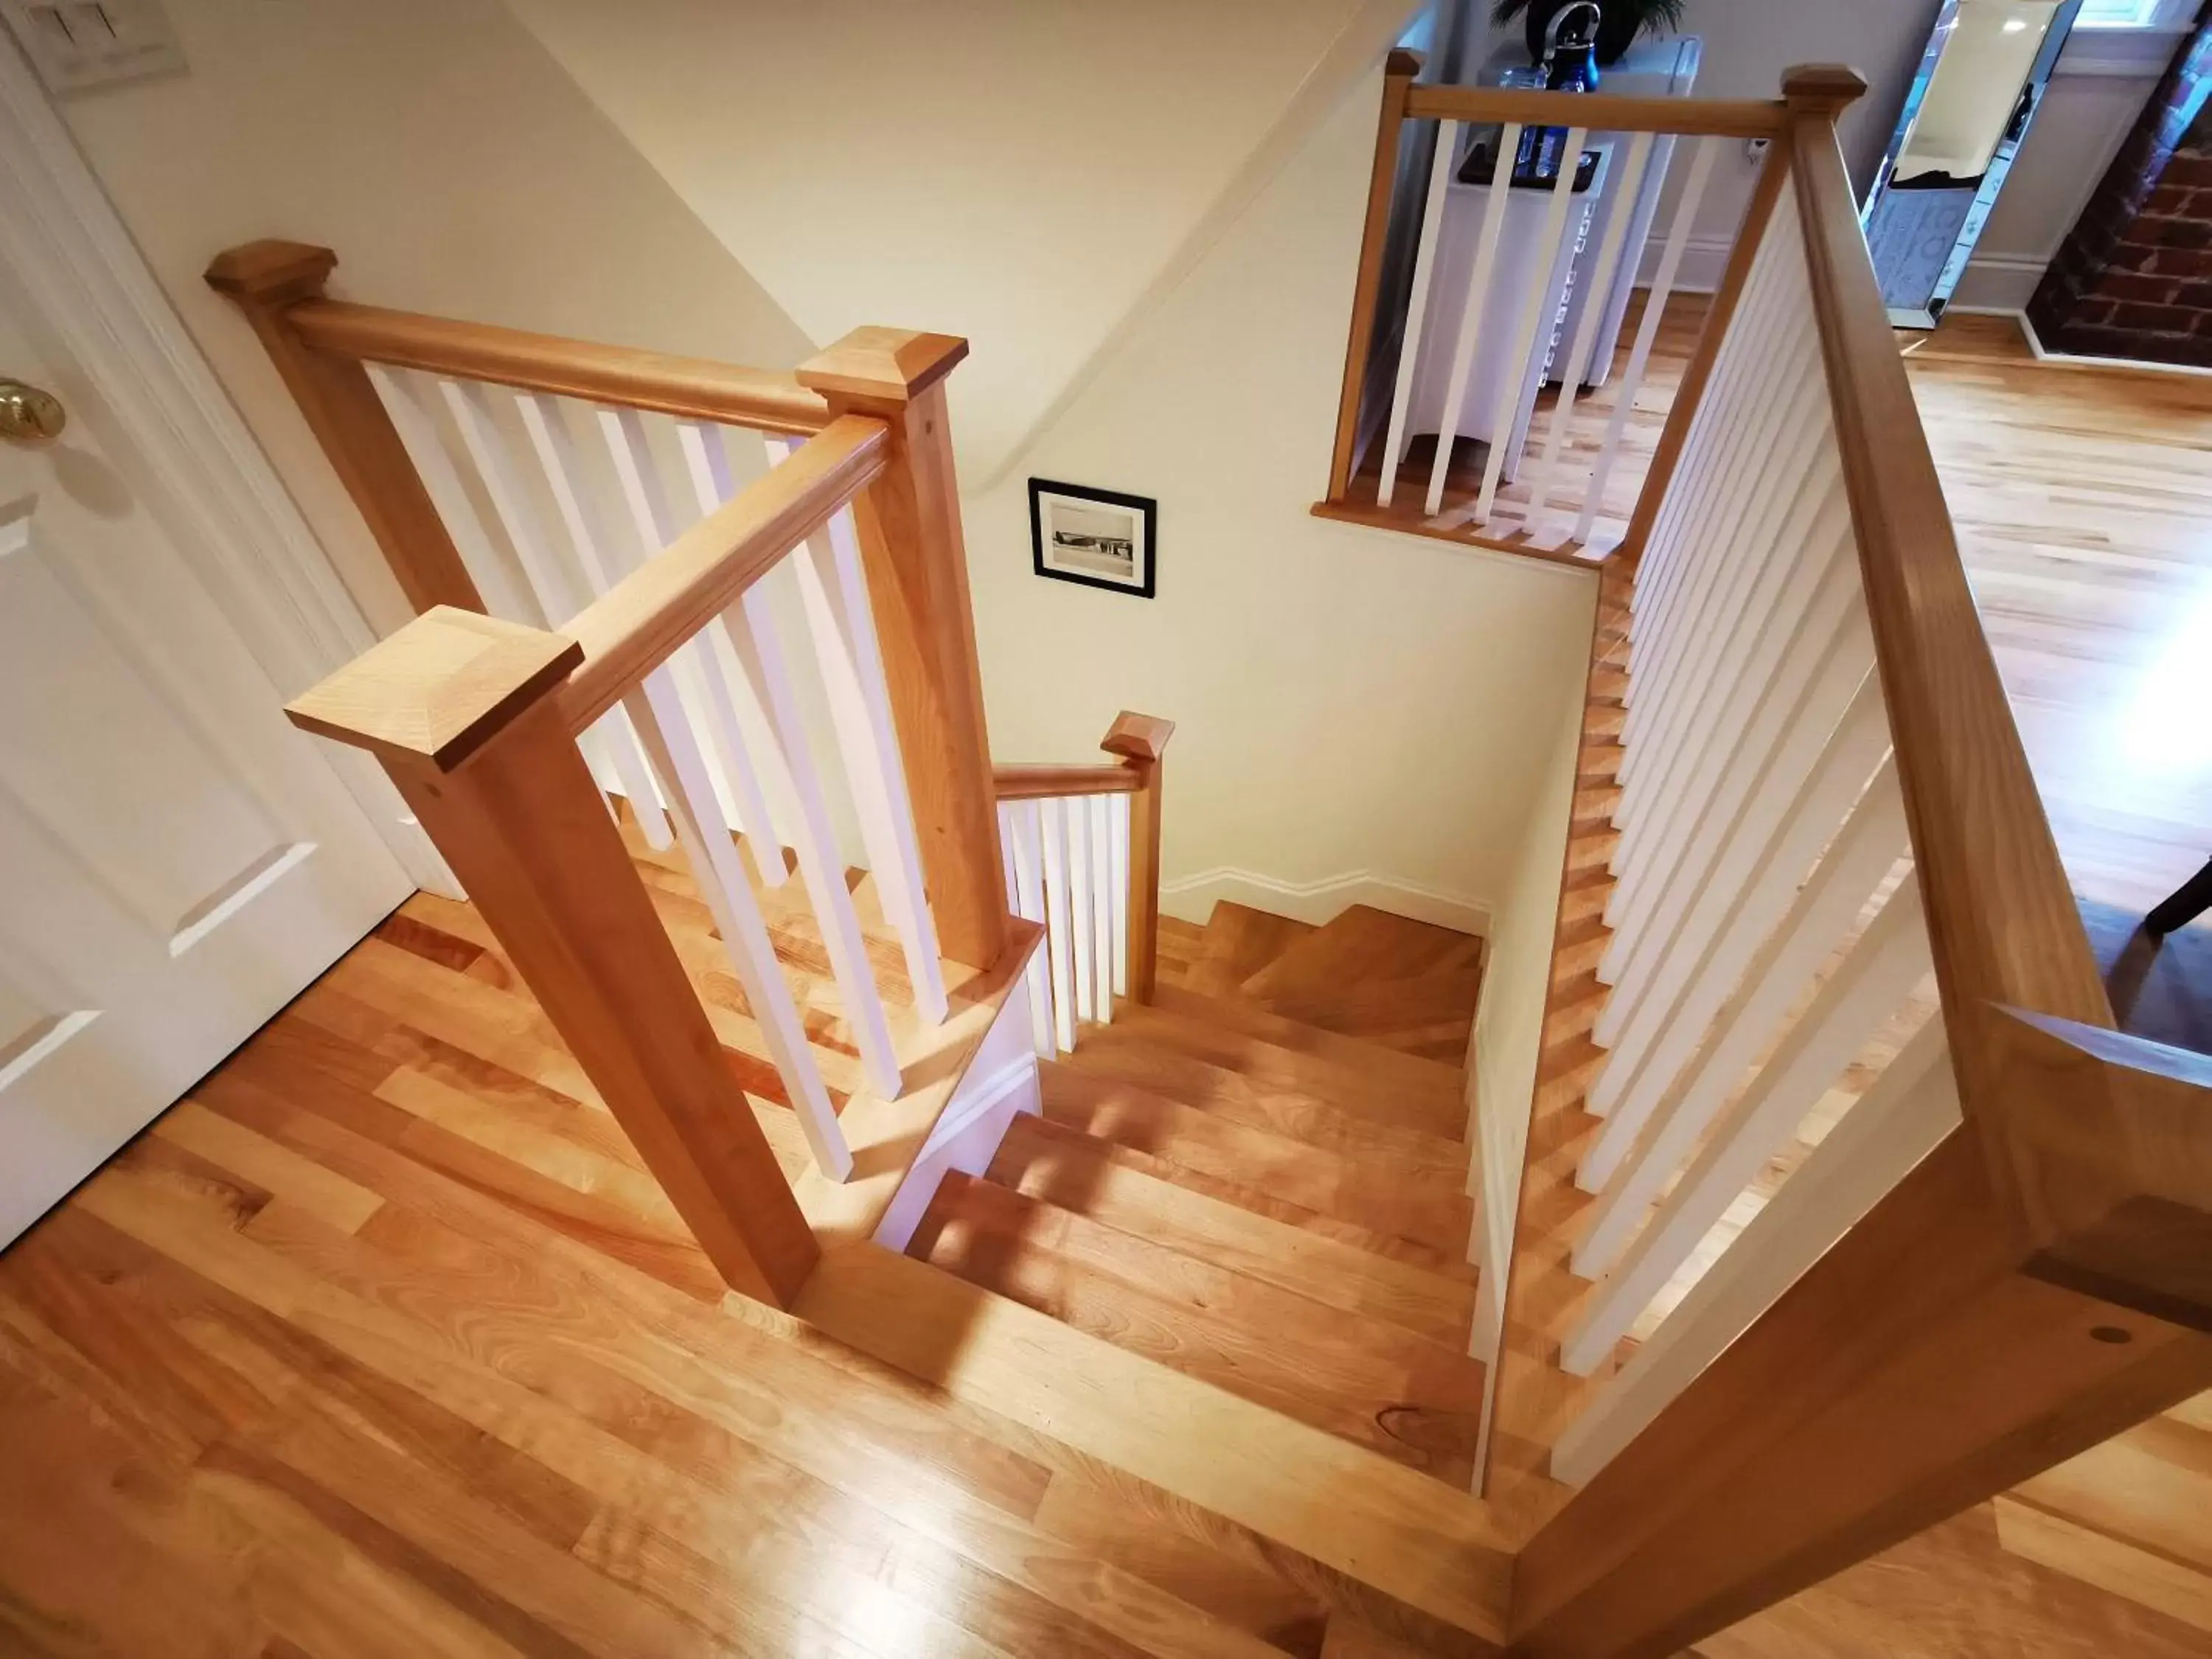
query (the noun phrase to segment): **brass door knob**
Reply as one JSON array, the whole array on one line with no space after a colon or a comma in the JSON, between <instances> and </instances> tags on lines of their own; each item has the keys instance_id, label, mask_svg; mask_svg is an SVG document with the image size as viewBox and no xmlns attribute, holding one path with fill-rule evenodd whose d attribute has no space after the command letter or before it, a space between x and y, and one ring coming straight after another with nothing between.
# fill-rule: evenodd
<instances>
[{"instance_id":1,"label":"brass door knob","mask_svg":"<svg viewBox=\"0 0 2212 1659\"><path fill-rule=\"evenodd\" d=\"M15 380L0 377L0 437L13 441L33 442L47 441L58 436L66 426L66 411L60 400L45 390Z\"/></svg>"}]
</instances>

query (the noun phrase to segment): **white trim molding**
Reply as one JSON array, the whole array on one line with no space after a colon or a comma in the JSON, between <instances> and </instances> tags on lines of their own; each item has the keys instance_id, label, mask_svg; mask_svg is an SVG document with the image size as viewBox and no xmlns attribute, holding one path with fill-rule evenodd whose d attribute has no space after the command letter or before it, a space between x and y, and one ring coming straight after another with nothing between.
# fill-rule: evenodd
<instances>
[{"instance_id":1,"label":"white trim molding","mask_svg":"<svg viewBox=\"0 0 2212 1659\"><path fill-rule=\"evenodd\" d=\"M18 283L55 356L77 379L68 398L97 411L100 428L187 562L283 696L294 696L373 644L374 637L290 496L173 307L13 39L0 31L0 267ZM379 769L355 757L325 755L412 877L441 892L459 889Z\"/></svg>"},{"instance_id":2,"label":"white trim molding","mask_svg":"<svg viewBox=\"0 0 2212 1659\"><path fill-rule=\"evenodd\" d=\"M1241 868L1221 866L1161 884L1162 909L1181 920L1204 925L1217 902L1224 900L1319 926L1356 903L1485 938L1490 933L1492 906L1487 899L1449 893L1364 869L1306 883L1291 882Z\"/></svg>"}]
</instances>

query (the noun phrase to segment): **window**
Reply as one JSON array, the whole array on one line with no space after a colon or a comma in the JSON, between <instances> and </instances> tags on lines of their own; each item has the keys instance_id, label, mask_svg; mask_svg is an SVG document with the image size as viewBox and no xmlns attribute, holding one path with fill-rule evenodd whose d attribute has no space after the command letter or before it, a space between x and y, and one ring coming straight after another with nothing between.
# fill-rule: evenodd
<instances>
[{"instance_id":1,"label":"window","mask_svg":"<svg viewBox=\"0 0 2212 1659\"><path fill-rule=\"evenodd\" d=\"M2074 25L2078 28L2181 30L2191 22L2197 0L2084 0Z\"/></svg>"}]
</instances>

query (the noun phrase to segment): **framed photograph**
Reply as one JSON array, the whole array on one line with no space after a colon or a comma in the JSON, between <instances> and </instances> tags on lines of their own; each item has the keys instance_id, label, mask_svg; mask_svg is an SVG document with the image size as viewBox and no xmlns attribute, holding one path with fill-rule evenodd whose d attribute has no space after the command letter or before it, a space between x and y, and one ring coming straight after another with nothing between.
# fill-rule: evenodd
<instances>
[{"instance_id":1,"label":"framed photograph","mask_svg":"<svg viewBox=\"0 0 2212 1659\"><path fill-rule=\"evenodd\" d=\"M1155 595L1157 501L1150 499L1033 477L1029 482L1034 564L1037 574L1148 598Z\"/></svg>"}]
</instances>

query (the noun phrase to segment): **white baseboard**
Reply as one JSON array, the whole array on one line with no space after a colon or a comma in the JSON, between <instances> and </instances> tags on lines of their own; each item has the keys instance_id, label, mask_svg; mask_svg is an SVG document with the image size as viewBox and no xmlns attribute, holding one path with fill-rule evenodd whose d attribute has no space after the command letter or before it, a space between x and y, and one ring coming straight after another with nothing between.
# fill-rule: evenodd
<instances>
[{"instance_id":1,"label":"white baseboard","mask_svg":"<svg viewBox=\"0 0 2212 1659\"><path fill-rule=\"evenodd\" d=\"M2025 338L2037 362L2060 367L2200 378L2212 376L2212 368L2163 362L2151 360L2085 356L2052 351L2045 347L2027 315L2022 311L2015 314Z\"/></svg>"},{"instance_id":2,"label":"white baseboard","mask_svg":"<svg viewBox=\"0 0 2212 1659\"><path fill-rule=\"evenodd\" d=\"M1225 900L1319 926L1355 903L1486 938L1490 931L1491 907L1488 901L1444 892L1362 870L1309 883L1289 882L1243 869L1223 866L1161 884L1162 909L1178 919L1203 925L1218 901Z\"/></svg>"},{"instance_id":3,"label":"white baseboard","mask_svg":"<svg viewBox=\"0 0 2212 1659\"><path fill-rule=\"evenodd\" d=\"M1972 313L2017 313L2025 309L2053 255L1978 253L1971 256L1949 303L1948 309Z\"/></svg>"}]
</instances>

